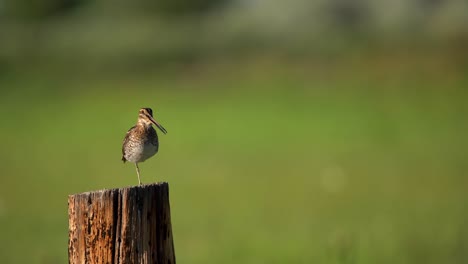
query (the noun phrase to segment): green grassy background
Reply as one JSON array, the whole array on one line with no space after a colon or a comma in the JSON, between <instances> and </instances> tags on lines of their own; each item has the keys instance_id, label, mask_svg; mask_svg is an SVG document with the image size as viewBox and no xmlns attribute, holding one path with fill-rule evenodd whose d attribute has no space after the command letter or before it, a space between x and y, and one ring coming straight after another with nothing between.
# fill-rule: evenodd
<instances>
[{"instance_id":1,"label":"green grassy background","mask_svg":"<svg viewBox=\"0 0 468 264\"><path fill-rule=\"evenodd\" d=\"M159 154L140 166L143 182L169 181L176 256L179 263L462 263L468 261L467 154L468 116L466 71L425 61L398 64L373 58L366 60L340 62L333 65L262 60L223 64L193 65L165 71L155 69L144 72L111 75L89 74L64 74L59 70L10 71L1 76L0 118L1 122L0 183L0 259L2 263L67 263L67 195L86 191L135 185L137 180L133 165L121 163L121 143L127 129L134 125L139 107L152 107L156 118L169 132L160 136L161 145Z\"/></svg>"}]
</instances>

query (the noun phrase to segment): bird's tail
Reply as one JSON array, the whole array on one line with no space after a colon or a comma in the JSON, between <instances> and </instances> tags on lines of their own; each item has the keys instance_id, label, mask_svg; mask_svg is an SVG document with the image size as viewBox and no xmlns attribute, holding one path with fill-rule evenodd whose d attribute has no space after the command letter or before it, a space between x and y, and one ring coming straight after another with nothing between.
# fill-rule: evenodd
<instances>
[{"instance_id":1,"label":"bird's tail","mask_svg":"<svg viewBox=\"0 0 468 264\"><path fill-rule=\"evenodd\" d=\"M126 161L127 161L123 155L121 160L123 161L124 164Z\"/></svg>"}]
</instances>

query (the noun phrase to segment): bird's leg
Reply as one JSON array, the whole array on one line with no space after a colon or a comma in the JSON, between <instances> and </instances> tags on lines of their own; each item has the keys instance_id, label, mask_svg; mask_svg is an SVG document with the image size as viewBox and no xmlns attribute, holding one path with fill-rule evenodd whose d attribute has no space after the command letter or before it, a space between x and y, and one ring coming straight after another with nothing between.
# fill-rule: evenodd
<instances>
[{"instance_id":1,"label":"bird's leg","mask_svg":"<svg viewBox=\"0 0 468 264\"><path fill-rule=\"evenodd\" d=\"M142 185L140 178L140 173L139 168L137 163L135 163L137 173L139 184L140 185Z\"/></svg>"}]
</instances>

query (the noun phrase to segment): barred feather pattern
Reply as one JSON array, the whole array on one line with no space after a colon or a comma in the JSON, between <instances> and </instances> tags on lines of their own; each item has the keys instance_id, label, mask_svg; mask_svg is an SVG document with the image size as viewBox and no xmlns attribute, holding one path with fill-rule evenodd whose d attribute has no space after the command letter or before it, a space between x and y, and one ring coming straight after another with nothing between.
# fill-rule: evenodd
<instances>
[{"instance_id":1,"label":"barred feather pattern","mask_svg":"<svg viewBox=\"0 0 468 264\"><path fill-rule=\"evenodd\" d=\"M122 149L122 162L130 161L129 162L137 163L142 162L149 158L153 156L158 152L159 144L158 140L158 136L155 129L151 125L147 125L142 123L138 123L137 125L129 129L124 139Z\"/></svg>"}]
</instances>

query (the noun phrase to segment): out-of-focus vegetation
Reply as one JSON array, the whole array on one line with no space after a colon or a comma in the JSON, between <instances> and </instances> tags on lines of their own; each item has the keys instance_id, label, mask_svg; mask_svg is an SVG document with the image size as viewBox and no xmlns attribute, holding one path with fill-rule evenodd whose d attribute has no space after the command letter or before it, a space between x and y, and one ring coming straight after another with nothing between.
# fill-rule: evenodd
<instances>
[{"instance_id":1,"label":"out-of-focus vegetation","mask_svg":"<svg viewBox=\"0 0 468 264\"><path fill-rule=\"evenodd\" d=\"M173 226L177 260L181 263L464 263L468 260L467 156L468 114L468 66L467 3L463 1L244 1L237 0L161 1L86 1L70 0L26 1L0 0L0 161L0 263L63 263L67 261L67 194L137 184L134 166L120 162L121 143L127 129L134 124L139 107L152 107L158 119L170 133L161 136L160 154L140 165L143 182L166 181L170 183Z\"/></svg>"}]
</instances>

